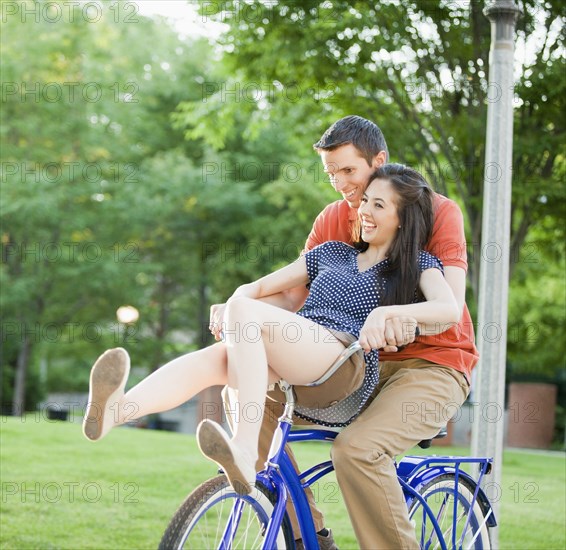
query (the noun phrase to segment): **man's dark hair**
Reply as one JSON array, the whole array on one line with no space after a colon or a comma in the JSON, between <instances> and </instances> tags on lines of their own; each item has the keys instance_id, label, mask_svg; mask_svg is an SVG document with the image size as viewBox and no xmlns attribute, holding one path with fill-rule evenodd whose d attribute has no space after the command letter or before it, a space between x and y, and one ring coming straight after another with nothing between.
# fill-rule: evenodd
<instances>
[{"instance_id":1,"label":"man's dark hair","mask_svg":"<svg viewBox=\"0 0 566 550\"><path fill-rule=\"evenodd\" d=\"M330 151L335 149L344 145L352 144L366 161L370 167L375 156L382 151L386 152L388 158L388 151L386 142L382 132L378 126L372 122L357 115L351 115L338 120L328 128L318 142L312 146L318 151L323 150Z\"/></svg>"},{"instance_id":2,"label":"man's dark hair","mask_svg":"<svg viewBox=\"0 0 566 550\"><path fill-rule=\"evenodd\" d=\"M387 253L388 263L383 272L387 281L380 305L401 305L423 300L423 296L418 287L420 275L418 267L419 251L423 250L425 246L431 238L434 218L433 209L433 191L423 176L415 170L400 164L385 164L377 169L370 177L366 188L376 179L389 180L397 196L396 204L400 227ZM353 231L354 247L363 252L370 246L361 239L361 224L358 218Z\"/></svg>"}]
</instances>

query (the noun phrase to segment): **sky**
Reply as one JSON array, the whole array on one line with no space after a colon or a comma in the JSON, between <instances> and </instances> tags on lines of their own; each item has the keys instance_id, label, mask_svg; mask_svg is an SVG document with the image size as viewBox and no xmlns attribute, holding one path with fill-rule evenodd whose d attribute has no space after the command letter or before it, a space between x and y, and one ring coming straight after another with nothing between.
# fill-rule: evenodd
<instances>
[{"instance_id":1,"label":"sky","mask_svg":"<svg viewBox=\"0 0 566 550\"><path fill-rule=\"evenodd\" d=\"M135 0L135 2L130 2L138 5L139 14L144 16L161 15L171 19L175 27L180 34L186 36L203 36L214 37L219 35L223 29L224 25L212 22L208 17L198 14L195 5L185 0Z\"/></svg>"}]
</instances>

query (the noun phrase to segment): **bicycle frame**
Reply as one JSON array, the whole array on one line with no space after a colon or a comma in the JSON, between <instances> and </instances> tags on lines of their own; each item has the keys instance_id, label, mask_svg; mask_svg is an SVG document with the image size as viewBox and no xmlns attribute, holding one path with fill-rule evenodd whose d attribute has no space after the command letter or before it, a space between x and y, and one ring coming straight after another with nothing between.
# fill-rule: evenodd
<instances>
[{"instance_id":1,"label":"bicycle frame","mask_svg":"<svg viewBox=\"0 0 566 550\"><path fill-rule=\"evenodd\" d=\"M333 432L324 430L302 430L291 432L291 424L281 422L280 426L282 438L276 453L268 462L267 469L258 474L258 478L267 485L275 488L277 496L273 514L268 525L263 548L268 549L274 547L277 528L281 522L286 508L287 501L290 494L297 516L302 540L306 548L318 548L317 537L308 501L304 489L309 487L320 478L334 470L331 460L319 464L300 474L297 473L284 448L285 442L308 441L333 441L337 434Z\"/></svg>"},{"instance_id":2,"label":"bicycle frame","mask_svg":"<svg viewBox=\"0 0 566 550\"><path fill-rule=\"evenodd\" d=\"M318 464L299 474L295 470L284 448L285 442L312 441L333 441L338 434L334 431L314 429L304 429L291 432L291 424L281 423L281 438L279 447L264 471L258 474L258 478L267 486L275 489L277 497L273 513L268 525L263 548L273 548L279 526L285 512L287 501L290 496L296 511L302 538L305 548L318 548L318 543L310 508L304 490L334 469L331 460ZM459 457L445 457L407 456L397 464L398 479L404 493L408 506L415 498L421 503L437 535L442 550L446 550L447 546L437 519L418 491L426 483L437 477L447 473L455 474L455 488L460 476L468 479L475 487L474 498L486 512L486 520L488 527L494 527L496 523L492 508L480 485L483 477L490 472L492 460L487 458ZM480 469L479 477L476 481L468 474L460 469L463 464L477 464ZM453 530L449 548L456 548L456 531ZM454 501L454 517L457 516L458 500Z\"/></svg>"}]
</instances>

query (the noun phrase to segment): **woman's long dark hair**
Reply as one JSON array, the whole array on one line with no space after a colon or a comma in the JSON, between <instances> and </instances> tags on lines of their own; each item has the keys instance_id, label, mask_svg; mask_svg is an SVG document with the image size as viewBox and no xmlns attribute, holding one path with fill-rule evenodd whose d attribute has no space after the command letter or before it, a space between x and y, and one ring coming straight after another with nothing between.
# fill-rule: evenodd
<instances>
[{"instance_id":1,"label":"woman's long dark hair","mask_svg":"<svg viewBox=\"0 0 566 550\"><path fill-rule=\"evenodd\" d=\"M366 188L376 179L389 180L398 197L396 203L400 227L386 255L389 261L383 273L387 281L380 305L401 305L411 303L415 300L415 290L417 290L417 299L423 299L417 284L420 276L417 263L419 253L430 239L433 225L433 191L422 175L416 171L403 165L391 163L381 166L370 176ZM363 252L370 246L361 238L361 224L359 218L354 228L353 240L355 248Z\"/></svg>"}]
</instances>

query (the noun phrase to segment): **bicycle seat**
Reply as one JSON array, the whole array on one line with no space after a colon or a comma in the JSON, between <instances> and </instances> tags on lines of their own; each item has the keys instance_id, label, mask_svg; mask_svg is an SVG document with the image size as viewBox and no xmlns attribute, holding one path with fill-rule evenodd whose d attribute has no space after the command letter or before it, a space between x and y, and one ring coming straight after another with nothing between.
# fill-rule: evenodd
<instances>
[{"instance_id":1,"label":"bicycle seat","mask_svg":"<svg viewBox=\"0 0 566 550\"><path fill-rule=\"evenodd\" d=\"M424 449L428 449L432 444L433 439L439 439L443 438L447 436L447 428L446 426L441 429L437 435L430 439L426 439L421 441L418 445L420 448Z\"/></svg>"}]
</instances>

